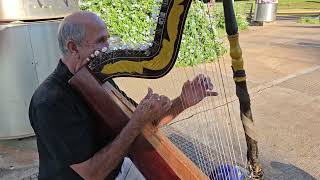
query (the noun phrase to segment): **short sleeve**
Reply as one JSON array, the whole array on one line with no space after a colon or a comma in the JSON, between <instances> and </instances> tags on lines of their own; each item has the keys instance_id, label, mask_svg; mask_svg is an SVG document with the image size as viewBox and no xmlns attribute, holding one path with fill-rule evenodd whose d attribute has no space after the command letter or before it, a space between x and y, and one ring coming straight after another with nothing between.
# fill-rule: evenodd
<instances>
[{"instance_id":1,"label":"short sleeve","mask_svg":"<svg viewBox=\"0 0 320 180\"><path fill-rule=\"evenodd\" d=\"M54 161L56 165L61 166L71 166L69 165L80 163L92 157L95 151L93 131L92 120L89 116L84 113L82 114L77 113L73 108L72 105L67 105L62 103L57 104L53 103L49 104L41 104L37 106L34 110L33 119L35 119L34 126L37 136L39 142L40 140L47 152L48 158L49 159Z\"/></svg>"}]
</instances>

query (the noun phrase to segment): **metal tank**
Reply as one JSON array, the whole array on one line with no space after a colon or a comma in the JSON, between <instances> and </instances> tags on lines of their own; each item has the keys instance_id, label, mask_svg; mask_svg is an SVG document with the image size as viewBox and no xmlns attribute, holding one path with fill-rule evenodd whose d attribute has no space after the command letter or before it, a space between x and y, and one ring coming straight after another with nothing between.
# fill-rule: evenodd
<instances>
[{"instance_id":1,"label":"metal tank","mask_svg":"<svg viewBox=\"0 0 320 180\"><path fill-rule=\"evenodd\" d=\"M3 21L26 20L36 20L45 19L62 18L71 13L75 11L79 10L78 0L0 0L0 20Z\"/></svg>"},{"instance_id":2,"label":"metal tank","mask_svg":"<svg viewBox=\"0 0 320 180\"><path fill-rule=\"evenodd\" d=\"M33 93L38 86L53 70L56 66L60 57L57 39L57 30L62 17L75 11L79 10L77 1L71 0L18 0L0 0L0 91L0 139L12 139L32 136L34 133L30 125L28 115L28 109L31 97ZM30 4L39 2L42 4L42 9L36 8L32 9ZM22 12L21 7L29 7ZM20 20L13 22L7 22L10 20ZM48 11L49 5L52 11ZM10 15L9 9L13 10ZM54 20L45 18L54 18ZM13 5L19 4L18 7ZM26 22L21 20L29 20ZM74 5L78 6L75 9Z\"/></svg>"},{"instance_id":3,"label":"metal tank","mask_svg":"<svg viewBox=\"0 0 320 180\"><path fill-rule=\"evenodd\" d=\"M254 21L265 22L271 22L276 20L277 9L278 5L278 1L276 0L257 0L256 5L254 16Z\"/></svg>"}]
</instances>

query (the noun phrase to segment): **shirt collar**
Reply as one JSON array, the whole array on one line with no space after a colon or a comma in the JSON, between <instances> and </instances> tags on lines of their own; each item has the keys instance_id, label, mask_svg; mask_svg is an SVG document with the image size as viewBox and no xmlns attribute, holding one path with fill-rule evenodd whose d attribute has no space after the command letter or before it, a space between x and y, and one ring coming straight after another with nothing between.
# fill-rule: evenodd
<instances>
[{"instance_id":1,"label":"shirt collar","mask_svg":"<svg viewBox=\"0 0 320 180\"><path fill-rule=\"evenodd\" d=\"M54 72L58 78L59 81L65 84L68 84L69 79L74 75L69 71L69 70L67 66L63 63L61 59L60 59L58 64Z\"/></svg>"}]
</instances>

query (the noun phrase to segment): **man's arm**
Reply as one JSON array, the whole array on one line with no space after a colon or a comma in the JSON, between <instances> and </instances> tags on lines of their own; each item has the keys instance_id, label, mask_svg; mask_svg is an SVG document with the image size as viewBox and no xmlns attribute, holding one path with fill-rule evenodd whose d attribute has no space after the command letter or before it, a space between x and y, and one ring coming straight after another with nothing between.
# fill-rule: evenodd
<instances>
[{"instance_id":1,"label":"man's arm","mask_svg":"<svg viewBox=\"0 0 320 180\"><path fill-rule=\"evenodd\" d=\"M131 119L129 122L121 132L116 138L115 140L96 153L93 157L84 162L77 164L71 165L71 168L79 174L82 178L87 179L103 179L111 172L115 169L125 156L129 147L135 139L141 132L141 126L137 120Z\"/></svg>"},{"instance_id":2,"label":"man's arm","mask_svg":"<svg viewBox=\"0 0 320 180\"><path fill-rule=\"evenodd\" d=\"M137 107L127 125L122 130L118 136L109 144L99 151L91 158L81 163L71 165L70 167L79 174L82 178L87 179L103 179L108 176L111 171L115 169L125 156L130 146L138 135L139 135L143 127L149 122L153 122L154 120L164 116L171 107L171 102L166 98L160 98L158 94L153 94L151 89L149 89L148 94L140 103Z\"/></svg>"},{"instance_id":3,"label":"man's arm","mask_svg":"<svg viewBox=\"0 0 320 180\"><path fill-rule=\"evenodd\" d=\"M197 76L191 81L188 81L184 83L180 96L176 98L172 101L172 105L170 109L163 119L161 119L158 123L158 127L164 126L165 125L170 122L183 111L188 108L195 105L204 99L205 97L210 96L216 96L219 94L213 90L213 85L210 78L201 74ZM157 124L157 122L154 122L155 127Z\"/></svg>"},{"instance_id":4,"label":"man's arm","mask_svg":"<svg viewBox=\"0 0 320 180\"><path fill-rule=\"evenodd\" d=\"M160 127L161 127L172 121L172 120L187 108L183 103L180 97L180 96L178 97L173 100L172 101L172 105L167 114L164 118L162 118L157 126ZM154 125L156 125L155 123Z\"/></svg>"}]
</instances>

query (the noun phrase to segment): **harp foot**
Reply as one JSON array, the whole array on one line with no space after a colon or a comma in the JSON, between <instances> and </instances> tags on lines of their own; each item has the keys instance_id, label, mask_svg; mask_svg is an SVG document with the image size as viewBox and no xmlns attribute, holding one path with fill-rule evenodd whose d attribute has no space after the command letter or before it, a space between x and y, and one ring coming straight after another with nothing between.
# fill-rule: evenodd
<instances>
[{"instance_id":1,"label":"harp foot","mask_svg":"<svg viewBox=\"0 0 320 180\"><path fill-rule=\"evenodd\" d=\"M250 165L250 174L248 178L246 179L253 180L262 180L263 175L263 171L261 165L258 163L257 163L253 165Z\"/></svg>"}]
</instances>

